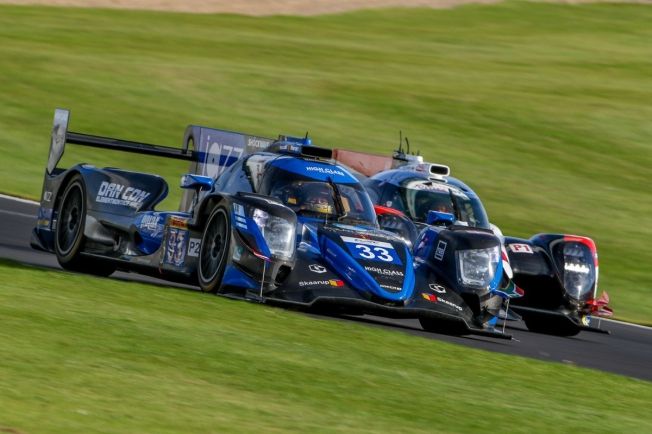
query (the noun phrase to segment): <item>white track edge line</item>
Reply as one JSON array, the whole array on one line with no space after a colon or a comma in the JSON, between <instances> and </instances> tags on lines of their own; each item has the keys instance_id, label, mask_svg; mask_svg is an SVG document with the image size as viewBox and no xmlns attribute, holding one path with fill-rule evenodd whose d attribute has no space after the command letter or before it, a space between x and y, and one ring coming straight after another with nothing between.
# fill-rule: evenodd
<instances>
[{"instance_id":1,"label":"white track edge line","mask_svg":"<svg viewBox=\"0 0 652 434\"><path fill-rule=\"evenodd\" d=\"M27 218L32 218L36 219L36 215L29 214L18 212L0 209L0 214L5 214L17 216Z\"/></svg>"},{"instance_id":2,"label":"white track edge line","mask_svg":"<svg viewBox=\"0 0 652 434\"><path fill-rule=\"evenodd\" d=\"M31 200L16 197L0 193L0 198L19 202L34 205L39 205L39 202ZM652 330L652 327L616 320L605 318L598 319L596 316L596 320L600 320L604 321L617 323L623 325ZM14 213L17 214L22 214L20 213Z\"/></svg>"},{"instance_id":3,"label":"white track edge line","mask_svg":"<svg viewBox=\"0 0 652 434\"><path fill-rule=\"evenodd\" d=\"M596 316L591 318L591 323L593 324L596 322L601 320L604 321L616 323L626 326L628 326L645 329L648 330L652 330L652 327L623 321L605 318L600 318Z\"/></svg>"},{"instance_id":4,"label":"white track edge line","mask_svg":"<svg viewBox=\"0 0 652 434\"><path fill-rule=\"evenodd\" d=\"M38 202L31 200L16 197L7 195L0 193L0 198L28 204L33 205L39 205L39 202Z\"/></svg>"}]
</instances>

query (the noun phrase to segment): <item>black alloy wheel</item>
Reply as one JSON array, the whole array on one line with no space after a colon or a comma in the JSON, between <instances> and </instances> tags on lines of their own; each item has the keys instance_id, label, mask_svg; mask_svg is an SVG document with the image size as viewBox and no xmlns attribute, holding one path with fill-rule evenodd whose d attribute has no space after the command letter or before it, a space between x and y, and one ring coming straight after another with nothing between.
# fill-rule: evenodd
<instances>
[{"instance_id":1,"label":"black alloy wheel","mask_svg":"<svg viewBox=\"0 0 652 434\"><path fill-rule=\"evenodd\" d=\"M230 227L228 213L223 206L218 206L213 211L207 221L202 238L198 264L198 278L200 286L203 291L213 293L219 290L226 265L227 254L230 250Z\"/></svg>"},{"instance_id":2,"label":"black alloy wheel","mask_svg":"<svg viewBox=\"0 0 652 434\"><path fill-rule=\"evenodd\" d=\"M107 262L83 257L81 253L84 239L83 235L86 217L85 188L80 175L75 175L67 185L59 202L57 217L57 227L55 233L55 239L54 248L57 259L63 269L101 276L107 276L115 272L115 266Z\"/></svg>"}]
</instances>

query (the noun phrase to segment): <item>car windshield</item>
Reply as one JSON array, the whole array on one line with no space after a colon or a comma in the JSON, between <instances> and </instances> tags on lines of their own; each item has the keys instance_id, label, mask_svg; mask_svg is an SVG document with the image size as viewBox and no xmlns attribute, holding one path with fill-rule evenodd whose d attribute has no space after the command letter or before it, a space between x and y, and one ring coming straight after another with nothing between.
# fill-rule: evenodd
<instances>
[{"instance_id":1,"label":"car windshield","mask_svg":"<svg viewBox=\"0 0 652 434\"><path fill-rule=\"evenodd\" d=\"M416 222L426 223L428 214L431 210L453 214L458 222L462 222L474 227L489 228L488 219L479 199L467 195L462 191L452 186L435 181L431 181L420 179L412 179L402 183L401 187L394 187L383 195L382 204L399 210L403 212Z\"/></svg>"},{"instance_id":2,"label":"car windshield","mask_svg":"<svg viewBox=\"0 0 652 434\"><path fill-rule=\"evenodd\" d=\"M274 173L266 173L264 182L261 188L261 193L276 197L300 216L339 222L355 224L375 225L376 218L370 198L364 189L360 184L347 184L316 180L291 173L279 168L270 168Z\"/></svg>"}]
</instances>

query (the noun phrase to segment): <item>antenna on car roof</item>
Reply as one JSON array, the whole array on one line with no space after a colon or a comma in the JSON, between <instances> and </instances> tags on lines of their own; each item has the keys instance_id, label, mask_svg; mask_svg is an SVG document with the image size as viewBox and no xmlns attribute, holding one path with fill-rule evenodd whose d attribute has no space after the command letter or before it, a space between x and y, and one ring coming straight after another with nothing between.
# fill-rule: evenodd
<instances>
[{"instance_id":1,"label":"antenna on car roof","mask_svg":"<svg viewBox=\"0 0 652 434\"><path fill-rule=\"evenodd\" d=\"M407 153L409 156L410 152L410 147L408 138L406 135L405 140L407 148Z\"/></svg>"},{"instance_id":2,"label":"antenna on car roof","mask_svg":"<svg viewBox=\"0 0 652 434\"><path fill-rule=\"evenodd\" d=\"M399 130L399 144L398 151L397 151L400 155L403 151L402 150L402 145L403 141L402 136L402 130Z\"/></svg>"}]
</instances>

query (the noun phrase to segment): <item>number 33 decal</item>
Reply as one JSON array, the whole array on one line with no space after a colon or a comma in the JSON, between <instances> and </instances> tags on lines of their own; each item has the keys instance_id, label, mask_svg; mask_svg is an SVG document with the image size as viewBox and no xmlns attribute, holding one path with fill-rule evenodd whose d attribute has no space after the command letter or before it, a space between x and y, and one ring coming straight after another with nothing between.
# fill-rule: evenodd
<instances>
[{"instance_id":1,"label":"number 33 decal","mask_svg":"<svg viewBox=\"0 0 652 434\"><path fill-rule=\"evenodd\" d=\"M387 249L380 247L370 247L366 245L360 244L356 244L355 248L359 250L359 255L363 258L372 260L377 258L382 261L389 262L393 262L394 258Z\"/></svg>"}]
</instances>

